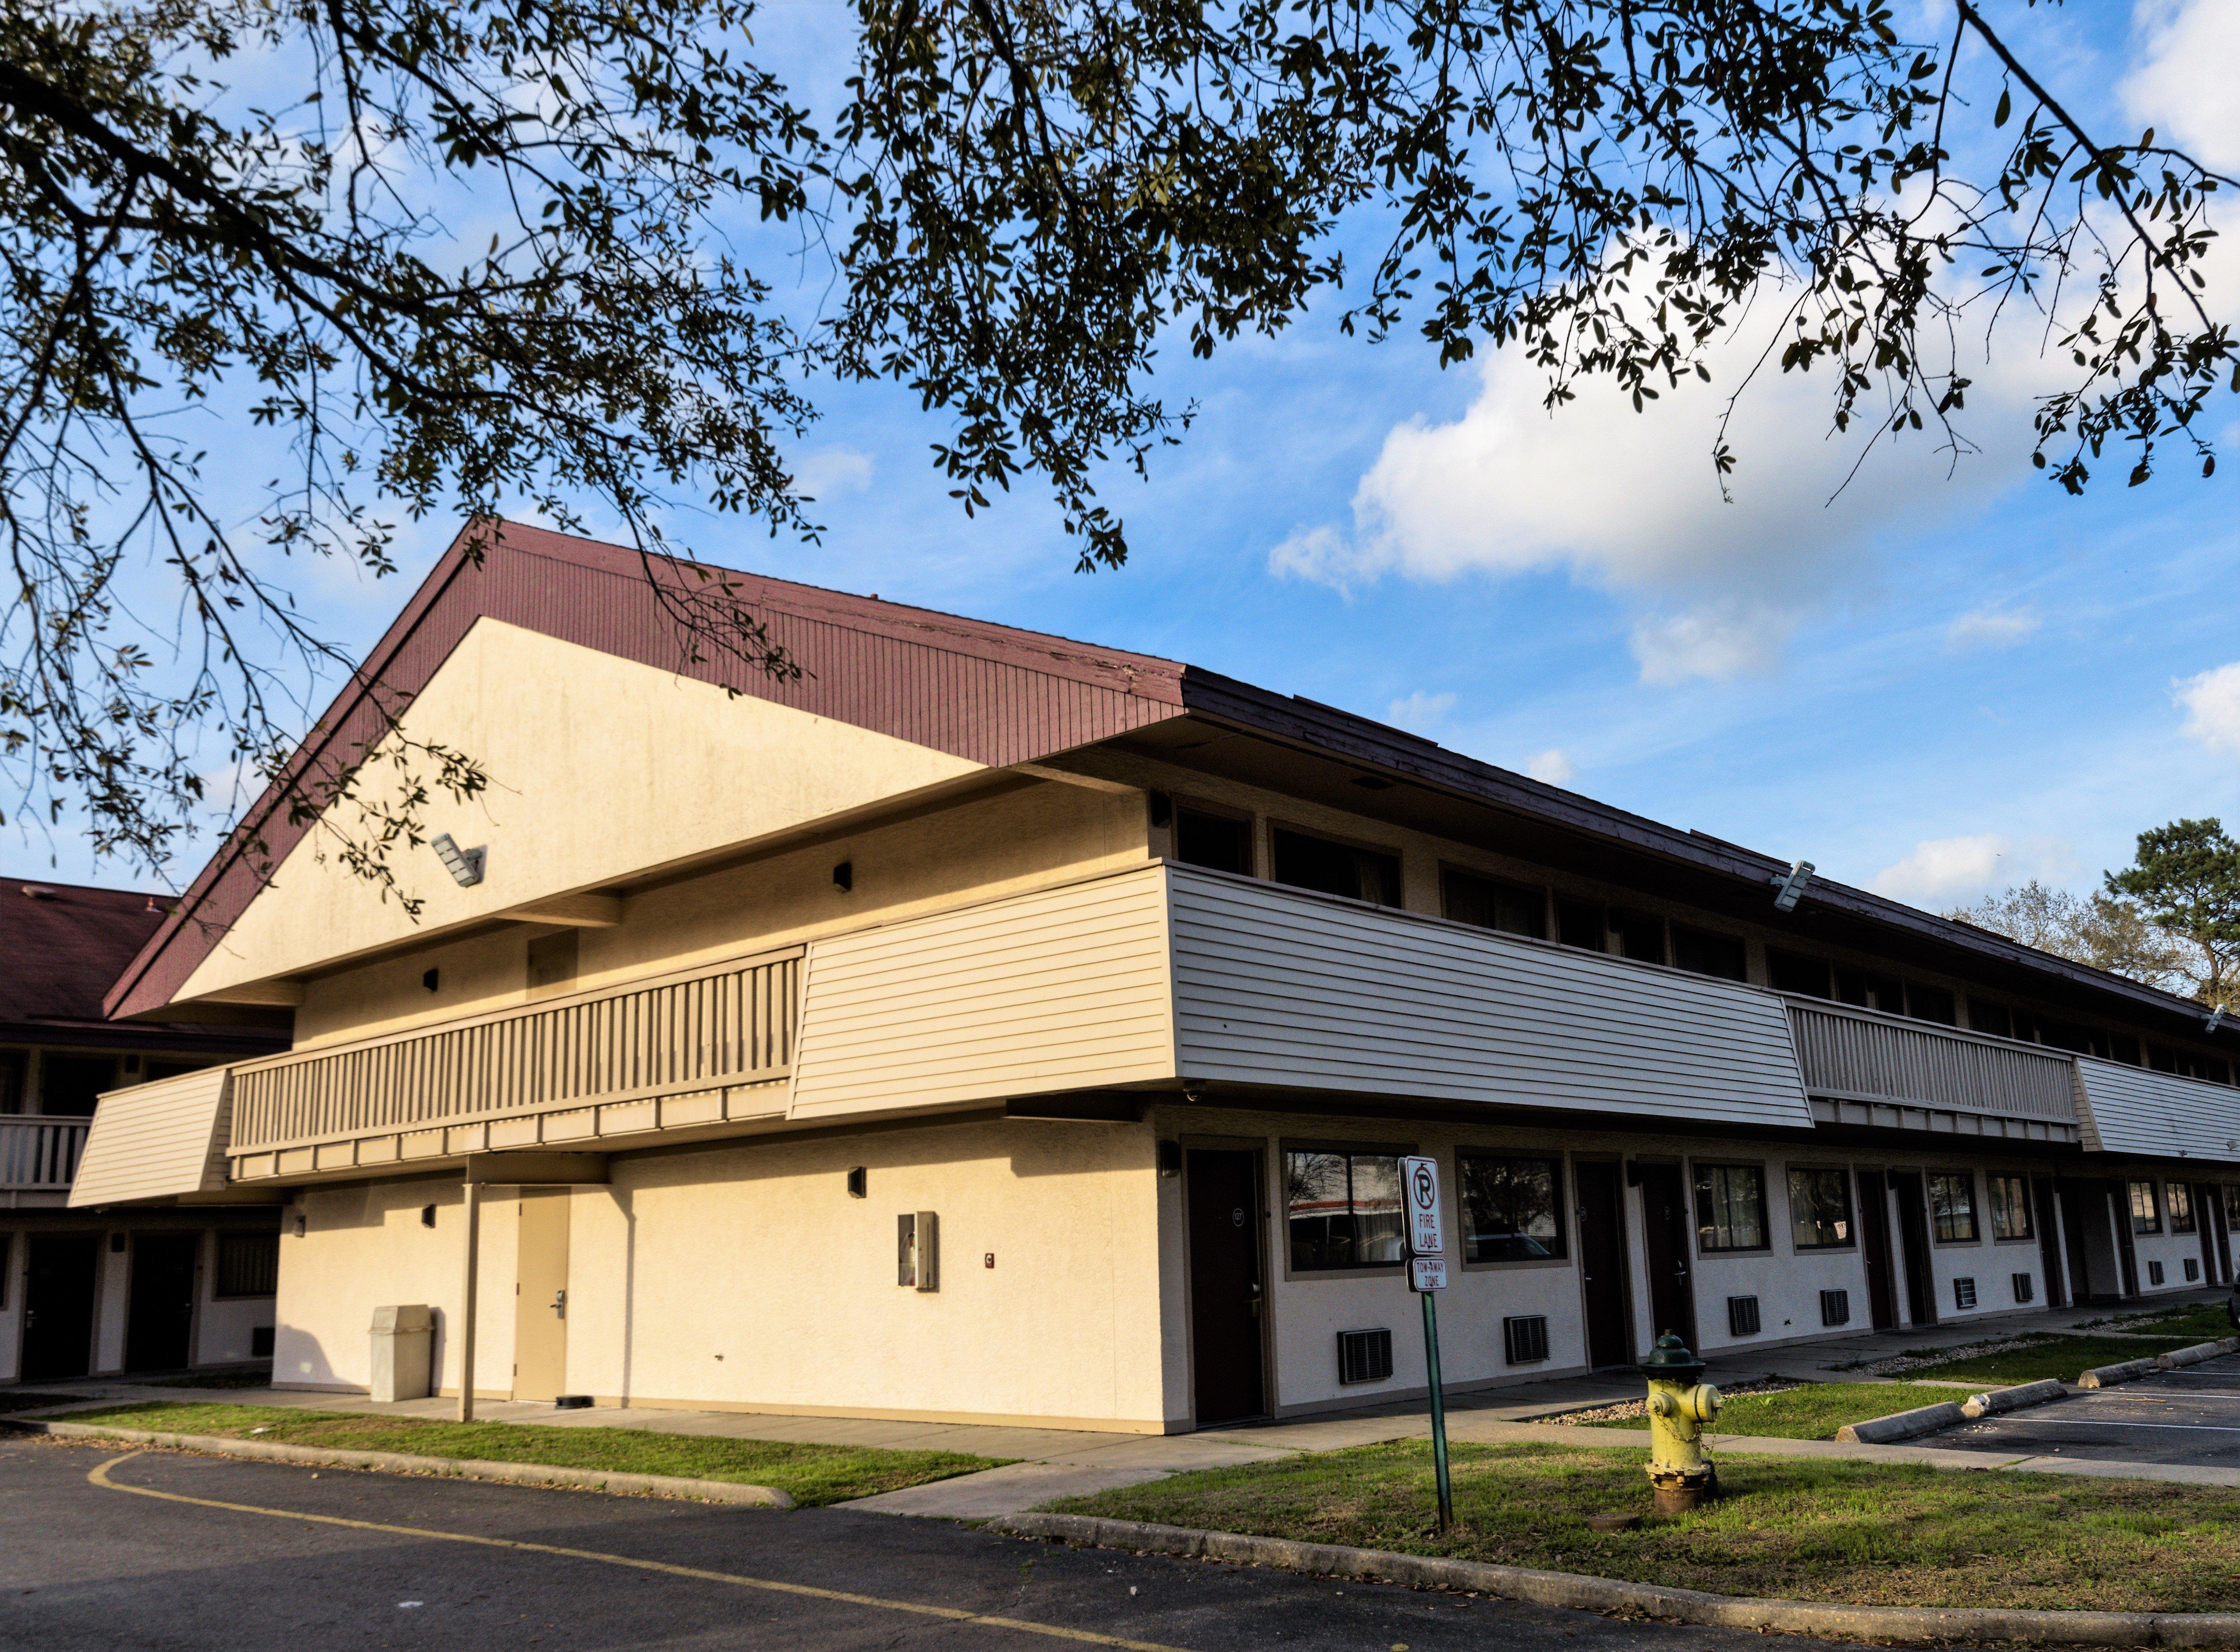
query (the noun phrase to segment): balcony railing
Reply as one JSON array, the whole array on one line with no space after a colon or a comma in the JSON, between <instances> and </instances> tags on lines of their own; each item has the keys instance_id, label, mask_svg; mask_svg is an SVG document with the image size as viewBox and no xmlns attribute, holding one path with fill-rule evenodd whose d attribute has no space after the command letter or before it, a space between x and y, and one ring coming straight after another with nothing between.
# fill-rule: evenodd
<instances>
[{"instance_id":1,"label":"balcony railing","mask_svg":"<svg viewBox=\"0 0 2240 1652\"><path fill-rule=\"evenodd\" d=\"M1837 1117L1853 1122L1938 1128L1927 1114L1955 1119L2014 1121L2072 1141L2078 1124L2075 1061L2063 1053L1818 1002L1789 1000L1792 1031L1806 1089L1818 1102L1842 1104Z\"/></svg>"},{"instance_id":2,"label":"balcony railing","mask_svg":"<svg viewBox=\"0 0 2240 1652\"><path fill-rule=\"evenodd\" d=\"M90 1122L86 1117L0 1116L0 1192L67 1191L74 1177Z\"/></svg>"},{"instance_id":3,"label":"balcony railing","mask_svg":"<svg viewBox=\"0 0 2240 1652\"><path fill-rule=\"evenodd\" d=\"M605 992L590 992L414 1032L243 1063L235 1068L229 1152L236 1156L534 1116L773 1079L790 1071L797 1022L799 948Z\"/></svg>"}]
</instances>

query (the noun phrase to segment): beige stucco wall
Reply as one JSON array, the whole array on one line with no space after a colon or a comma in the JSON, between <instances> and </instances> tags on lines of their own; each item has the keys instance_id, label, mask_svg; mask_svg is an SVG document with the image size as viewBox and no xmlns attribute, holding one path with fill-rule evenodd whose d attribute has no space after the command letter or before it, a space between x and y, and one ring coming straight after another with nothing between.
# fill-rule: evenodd
<instances>
[{"instance_id":1,"label":"beige stucco wall","mask_svg":"<svg viewBox=\"0 0 2240 1652\"><path fill-rule=\"evenodd\" d=\"M749 696L728 698L720 689L486 618L477 621L410 708L403 724L409 740L446 747L473 758L489 776L489 789L462 803L437 789L424 756L402 771L377 757L365 766L363 785L378 800L408 783L427 783L432 796L423 816L430 834L449 831L463 847L490 846L487 876L472 889L457 886L426 849L402 853L397 865L410 893L426 902L417 921L340 863L337 832L313 830L286 857L270 883L180 991L183 999L272 976L490 915L537 897L587 886L972 774L980 766L947 754ZM338 832L357 832L348 803L333 816Z\"/></svg>"}]
</instances>

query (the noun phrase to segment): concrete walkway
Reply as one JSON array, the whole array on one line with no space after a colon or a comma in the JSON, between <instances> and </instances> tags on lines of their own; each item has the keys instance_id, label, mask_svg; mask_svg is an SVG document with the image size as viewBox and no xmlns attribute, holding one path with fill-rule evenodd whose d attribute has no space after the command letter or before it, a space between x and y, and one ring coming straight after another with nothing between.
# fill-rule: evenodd
<instances>
[{"instance_id":1,"label":"concrete walkway","mask_svg":"<svg viewBox=\"0 0 2240 1652\"><path fill-rule=\"evenodd\" d=\"M1173 1474L1428 1436L1426 1406L1414 1399L1317 1416L1158 1436L1030 1427L628 1407L559 1410L543 1403L483 1401L476 1407L479 1419L556 1427L628 1427L660 1432L904 1449L954 1451L1014 1461L998 1468L864 1499L849 1507L900 1514L979 1519L1017 1512L1053 1499L1143 1482ZM1890 1382L1857 1369L1894 1356L2038 1333L2074 1333L2078 1322L2108 1317L2106 1308L2059 1310L1916 1332L1883 1333L1722 1356L1709 1361L1708 1379L1730 1390L1770 1376L1804 1381ZM1639 1376L1622 1371L1554 1379L1452 1396L1448 1407L1450 1438L1480 1443L1532 1442L1619 1446L1623 1438L1534 1419L1641 1396ZM1722 1436L1723 1452L1864 1458L1981 1470L1994 1467L2240 1486L2240 1469L2044 1455L2005 1456L1981 1451ZM70 1393L75 1404L170 1401L256 1404L445 1420L456 1415L456 1401L431 1399L378 1406L359 1396L263 1388L214 1389L97 1381L36 1384L41 1393Z\"/></svg>"}]
</instances>

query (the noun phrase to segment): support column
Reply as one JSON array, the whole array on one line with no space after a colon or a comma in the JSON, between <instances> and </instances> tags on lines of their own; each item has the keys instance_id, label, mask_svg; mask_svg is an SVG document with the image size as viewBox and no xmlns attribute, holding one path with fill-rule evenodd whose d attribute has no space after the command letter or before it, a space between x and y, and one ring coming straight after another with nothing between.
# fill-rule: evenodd
<instances>
[{"instance_id":1,"label":"support column","mask_svg":"<svg viewBox=\"0 0 2240 1652\"><path fill-rule=\"evenodd\" d=\"M469 1179L463 1182L465 1227L463 1273L459 1317L460 1373L458 1420L463 1423L474 1421L476 1379L476 1346L478 1275L480 1183Z\"/></svg>"}]
</instances>

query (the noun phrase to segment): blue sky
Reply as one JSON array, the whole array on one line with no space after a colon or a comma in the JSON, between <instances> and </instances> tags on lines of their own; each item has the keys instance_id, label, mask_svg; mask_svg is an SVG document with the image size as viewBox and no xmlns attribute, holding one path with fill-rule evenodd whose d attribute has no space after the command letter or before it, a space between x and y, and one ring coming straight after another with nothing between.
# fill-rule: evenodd
<instances>
[{"instance_id":1,"label":"blue sky","mask_svg":"<svg viewBox=\"0 0 2240 1652\"><path fill-rule=\"evenodd\" d=\"M1972 431L1986 450L1950 468L1922 443L1877 460L1830 503L1829 480L1850 461L1827 436L1823 380L1779 381L1744 403L1733 505L1719 503L1707 457L1716 397L1678 398L1647 419L1594 399L1547 419L1529 372L1505 360L1445 370L1410 336L1372 347L1312 316L1277 342L1243 342L1203 364L1175 350L1159 376L1166 395L1200 403L1197 428L1140 483L1115 477L1105 496L1127 516L1134 554L1124 570L1081 576L1052 510L1030 490L968 522L926 459L943 430L891 389L830 395L801 466L821 483L824 543L809 547L682 513L674 529L710 560L1171 656L1361 712L1651 816L1817 863L1823 873L1939 909L2031 875L2083 889L2128 859L2136 831L2183 814L2240 817L2239 403L2228 396L2213 416L2227 461L2210 482L2181 463L2133 490L2111 459L2083 500L2070 499L2027 468L2027 397L2044 372L2028 329L1998 334ZM2010 13L2071 97L2115 123L2150 123L2240 170L2240 0L2149 0ZM376 636L452 530L432 521L416 535L403 575L375 586L331 569L298 573L304 603L356 643ZM65 828L52 837L12 825L0 838L0 870L145 886L131 868L95 863ZM798 3L765 12L763 45L811 76L835 61L845 14ZM1917 13L1922 33L1950 29L1934 6Z\"/></svg>"}]
</instances>

